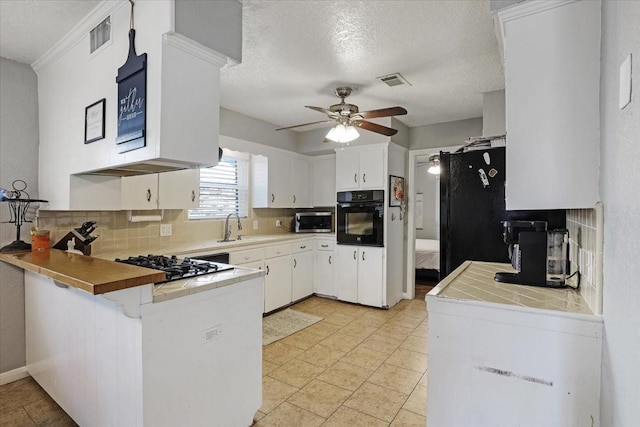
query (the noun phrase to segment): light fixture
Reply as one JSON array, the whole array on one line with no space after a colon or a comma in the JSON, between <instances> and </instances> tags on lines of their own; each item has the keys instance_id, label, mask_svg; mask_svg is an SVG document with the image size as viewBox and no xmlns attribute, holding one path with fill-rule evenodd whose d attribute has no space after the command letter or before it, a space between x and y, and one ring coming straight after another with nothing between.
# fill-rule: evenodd
<instances>
[{"instance_id":1,"label":"light fixture","mask_svg":"<svg viewBox=\"0 0 640 427\"><path fill-rule=\"evenodd\" d=\"M359 134L356 129L352 126L348 124L338 123L335 127L330 130L326 136L326 139L339 143L345 143L350 142L358 138Z\"/></svg>"},{"instance_id":2,"label":"light fixture","mask_svg":"<svg viewBox=\"0 0 640 427\"><path fill-rule=\"evenodd\" d=\"M429 157L430 166L426 172L437 175L440 174L440 159L439 154L434 154L430 156Z\"/></svg>"}]
</instances>

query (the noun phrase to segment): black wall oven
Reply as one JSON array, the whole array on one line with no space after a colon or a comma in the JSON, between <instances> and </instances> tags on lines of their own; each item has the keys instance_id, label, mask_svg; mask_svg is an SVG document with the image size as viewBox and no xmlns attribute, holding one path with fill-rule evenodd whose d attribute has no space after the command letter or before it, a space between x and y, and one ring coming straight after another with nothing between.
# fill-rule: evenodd
<instances>
[{"instance_id":1,"label":"black wall oven","mask_svg":"<svg viewBox=\"0 0 640 427\"><path fill-rule=\"evenodd\" d=\"M355 245L384 246L384 190L369 190L367 191L349 191L337 193L337 207L336 211L337 223L337 244Z\"/></svg>"}]
</instances>

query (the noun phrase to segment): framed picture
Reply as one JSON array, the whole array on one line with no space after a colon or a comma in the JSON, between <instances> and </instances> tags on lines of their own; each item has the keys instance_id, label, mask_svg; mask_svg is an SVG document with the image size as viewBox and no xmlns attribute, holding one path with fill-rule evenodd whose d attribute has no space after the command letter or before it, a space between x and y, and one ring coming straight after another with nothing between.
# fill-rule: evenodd
<instances>
[{"instance_id":1,"label":"framed picture","mask_svg":"<svg viewBox=\"0 0 640 427\"><path fill-rule=\"evenodd\" d=\"M86 144L105 138L105 109L106 99L104 98L85 108L85 133L84 140Z\"/></svg>"},{"instance_id":2,"label":"framed picture","mask_svg":"<svg viewBox=\"0 0 640 427\"><path fill-rule=\"evenodd\" d=\"M390 175L389 180L389 207L400 207L404 205L404 178L396 176Z\"/></svg>"}]
</instances>

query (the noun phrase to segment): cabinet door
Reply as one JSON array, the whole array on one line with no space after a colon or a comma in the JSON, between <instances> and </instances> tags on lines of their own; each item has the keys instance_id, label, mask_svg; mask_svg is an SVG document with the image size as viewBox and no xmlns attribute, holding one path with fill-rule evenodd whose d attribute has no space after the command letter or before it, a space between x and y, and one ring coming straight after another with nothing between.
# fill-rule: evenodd
<instances>
[{"instance_id":1,"label":"cabinet door","mask_svg":"<svg viewBox=\"0 0 640 427\"><path fill-rule=\"evenodd\" d=\"M344 149L336 152L336 191L350 190L359 188L359 172L358 168L359 156L359 152L352 149Z\"/></svg>"},{"instance_id":2,"label":"cabinet door","mask_svg":"<svg viewBox=\"0 0 640 427\"><path fill-rule=\"evenodd\" d=\"M291 171L292 207L297 208L305 208L312 207L311 194L312 196L311 182L312 178L310 162L304 159L296 158L291 158Z\"/></svg>"},{"instance_id":3,"label":"cabinet door","mask_svg":"<svg viewBox=\"0 0 640 427\"><path fill-rule=\"evenodd\" d=\"M121 183L121 205L123 210L144 210L157 209L158 189L158 174L149 174L127 177L123 177Z\"/></svg>"},{"instance_id":4,"label":"cabinet door","mask_svg":"<svg viewBox=\"0 0 640 427\"><path fill-rule=\"evenodd\" d=\"M292 301L296 301L300 299L312 295L314 288L314 255L313 251L302 252L296 253L291 256L292 260Z\"/></svg>"},{"instance_id":5,"label":"cabinet door","mask_svg":"<svg viewBox=\"0 0 640 427\"><path fill-rule=\"evenodd\" d=\"M282 208L292 206L291 177L291 158L280 154L269 154L268 159L268 199L269 207Z\"/></svg>"},{"instance_id":6,"label":"cabinet door","mask_svg":"<svg viewBox=\"0 0 640 427\"><path fill-rule=\"evenodd\" d=\"M265 267L266 273L264 294L265 292L265 312L269 312L286 305L291 302L291 256L283 256L265 260Z\"/></svg>"},{"instance_id":7,"label":"cabinet door","mask_svg":"<svg viewBox=\"0 0 640 427\"><path fill-rule=\"evenodd\" d=\"M506 126L508 135L506 167L506 210L527 210L573 208L593 208L599 199L599 184L600 128L599 124L600 76L600 2L565 2L561 7L543 8L537 13L529 13L505 23Z\"/></svg>"},{"instance_id":8,"label":"cabinet door","mask_svg":"<svg viewBox=\"0 0 640 427\"><path fill-rule=\"evenodd\" d=\"M358 267L358 277L357 302L361 304L378 307L382 307L383 303L383 285L384 281L383 276L383 254L384 250L381 248L361 248L359 252Z\"/></svg>"},{"instance_id":9,"label":"cabinet door","mask_svg":"<svg viewBox=\"0 0 640 427\"><path fill-rule=\"evenodd\" d=\"M265 264L263 260L259 260L261 261L256 261L248 262L236 265L238 266L238 267L250 269L261 270L261 271L265 269ZM263 285L262 293L263 309L263 313L266 313L266 311L264 303L264 283Z\"/></svg>"},{"instance_id":10,"label":"cabinet door","mask_svg":"<svg viewBox=\"0 0 640 427\"><path fill-rule=\"evenodd\" d=\"M323 250L321 251L317 251L315 255L315 291L317 294L336 297L337 295L335 288L333 276L334 270L334 255L333 251L327 251Z\"/></svg>"},{"instance_id":11,"label":"cabinet door","mask_svg":"<svg viewBox=\"0 0 640 427\"><path fill-rule=\"evenodd\" d=\"M199 169L187 169L170 172L158 173L158 207L161 209L193 209L199 207L199 201L200 173Z\"/></svg>"},{"instance_id":12,"label":"cabinet door","mask_svg":"<svg viewBox=\"0 0 640 427\"><path fill-rule=\"evenodd\" d=\"M380 147L373 147L361 150L359 154L359 188L364 189L385 189L385 156L386 146Z\"/></svg>"},{"instance_id":13,"label":"cabinet door","mask_svg":"<svg viewBox=\"0 0 640 427\"><path fill-rule=\"evenodd\" d=\"M356 246L338 245L335 251L337 264L336 269L335 284L338 299L345 301L358 303L358 249Z\"/></svg>"},{"instance_id":14,"label":"cabinet door","mask_svg":"<svg viewBox=\"0 0 640 427\"><path fill-rule=\"evenodd\" d=\"M313 159L313 188L312 195L314 207L330 207L336 205L336 159L335 158L317 159Z\"/></svg>"}]
</instances>

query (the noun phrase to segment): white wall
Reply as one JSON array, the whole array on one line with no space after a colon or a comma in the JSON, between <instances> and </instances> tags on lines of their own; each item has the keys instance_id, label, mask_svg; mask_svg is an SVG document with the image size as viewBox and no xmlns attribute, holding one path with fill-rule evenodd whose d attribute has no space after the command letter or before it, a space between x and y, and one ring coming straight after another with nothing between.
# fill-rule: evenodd
<instances>
[{"instance_id":1,"label":"white wall","mask_svg":"<svg viewBox=\"0 0 640 427\"><path fill-rule=\"evenodd\" d=\"M249 141L291 151L298 151L297 139L297 133L289 130L275 131L277 126L267 122L244 115L231 110L220 108L220 135L228 136L242 140Z\"/></svg>"},{"instance_id":2,"label":"white wall","mask_svg":"<svg viewBox=\"0 0 640 427\"><path fill-rule=\"evenodd\" d=\"M637 426L640 419L640 318L638 312L640 305L640 264L637 259L640 254L640 167L640 58L640 2L626 1L602 1L601 92L601 196L604 207L604 225L603 304L604 328L601 400L601 426ZM632 102L623 110L618 110L618 80L619 66L630 52L633 56L633 86Z\"/></svg>"},{"instance_id":3,"label":"white wall","mask_svg":"<svg viewBox=\"0 0 640 427\"><path fill-rule=\"evenodd\" d=\"M506 134L506 120L505 97L505 89L496 91L483 93L483 136L491 136Z\"/></svg>"},{"instance_id":4,"label":"white wall","mask_svg":"<svg viewBox=\"0 0 640 427\"><path fill-rule=\"evenodd\" d=\"M436 198L437 182L436 175L428 173L429 164L423 164L416 167L414 188L416 193L423 193L423 214L422 229L416 229L416 238L423 239L436 239Z\"/></svg>"},{"instance_id":5,"label":"white wall","mask_svg":"<svg viewBox=\"0 0 640 427\"><path fill-rule=\"evenodd\" d=\"M409 150L447 146L462 146L469 137L478 136L482 136L482 117L476 118L428 125L411 128L409 130Z\"/></svg>"},{"instance_id":6,"label":"white wall","mask_svg":"<svg viewBox=\"0 0 640 427\"><path fill-rule=\"evenodd\" d=\"M38 120L37 77L29 66L8 60L0 57L0 188L10 188L13 180L22 179L28 184L27 190L32 198L38 197ZM25 365L24 300L23 270L0 262L0 372L5 372ZM0 224L0 248L15 240L15 227L10 224ZM0 206L0 221L9 221L9 210L3 202ZM22 239L28 241L29 237L29 223L22 229ZM33 218L31 211L29 217Z\"/></svg>"}]
</instances>

